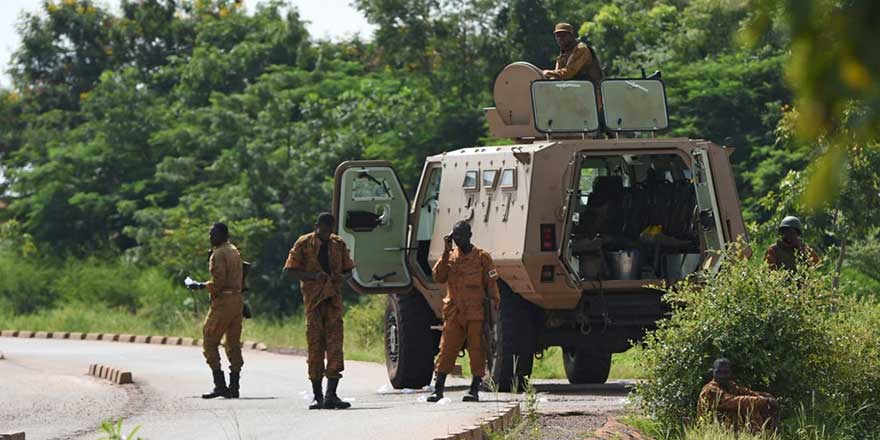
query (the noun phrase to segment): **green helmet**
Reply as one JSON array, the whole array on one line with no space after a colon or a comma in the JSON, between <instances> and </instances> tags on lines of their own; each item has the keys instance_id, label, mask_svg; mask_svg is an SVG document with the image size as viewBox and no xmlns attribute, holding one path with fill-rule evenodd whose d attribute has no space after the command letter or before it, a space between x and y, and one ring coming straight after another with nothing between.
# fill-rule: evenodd
<instances>
[{"instance_id":1,"label":"green helmet","mask_svg":"<svg viewBox=\"0 0 880 440\"><path fill-rule=\"evenodd\" d=\"M786 216L781 222L779 228L780 231L785 228L791 228L796 230L800 234L802 234L803 228L802 224L799 218L792 216Z\"/></svg>"}]
</instances>

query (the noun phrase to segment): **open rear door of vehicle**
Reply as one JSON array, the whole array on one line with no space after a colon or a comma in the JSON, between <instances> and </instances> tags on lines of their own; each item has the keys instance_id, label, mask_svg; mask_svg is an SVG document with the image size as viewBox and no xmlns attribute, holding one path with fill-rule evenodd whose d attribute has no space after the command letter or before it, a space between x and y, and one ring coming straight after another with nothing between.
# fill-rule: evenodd
<instances>
[{"instance_id":1,"label":"open rear door of vehicle","mask_svg":"<svg viewBox=\"0 0 880 440\"><path fill-rule=\"evenodd\" d=\"M693 164L692 168L693 178L699 212L699 217L698 221L703 233L704 242L709 253L708 258L704 260L703 269L717 270L721 261L719 252L725 250L725 239L721 221L721 216L716 196L714 183L711 171L708 152L703 148L697 148L692 151Z\"/></svg>"},{"instance_id":2,"label":"open rear door of vehicle","mask_svg":"<svg viewBox=\"0 0 880 440\"><path fill-rule=\"evenodd\" d=\"M338 223L338 233L345 241L356 265L352 279L354 287L361 293L401 293L411 290L412 280L406 257L408 232L409 201L401 183L389 161L348 161L339 165L335 173L334 214Z\"/></svg>"}]
</instances>

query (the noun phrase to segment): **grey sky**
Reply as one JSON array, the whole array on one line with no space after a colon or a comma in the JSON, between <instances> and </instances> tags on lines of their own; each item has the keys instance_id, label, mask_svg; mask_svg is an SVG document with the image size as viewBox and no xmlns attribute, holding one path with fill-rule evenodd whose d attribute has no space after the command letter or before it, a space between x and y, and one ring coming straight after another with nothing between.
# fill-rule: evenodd
<instances>
[{"instance_id":1,"label":"grey sky","mask_svg":"<svg viewBox=\"0 0 880 440\"><path fill-rule=\"evenodd\" d=\"M358 34L366 39L371 35L373 28L359 12L349 4L351 0L289 0L288 3L298 8L303 19L308 21L308 30L313 38L322 39L331 39ZM5 73L12 53L19 42L15 27L18 19L22 13L39 11L43 0L2 0L0 16L0 85L9 86L9 80ZM119 0L97 0L96 4L114 6L118 5ZM261 3L260 0L245 1L250 10L256 4Z\"/></svg>"}]
</instances>

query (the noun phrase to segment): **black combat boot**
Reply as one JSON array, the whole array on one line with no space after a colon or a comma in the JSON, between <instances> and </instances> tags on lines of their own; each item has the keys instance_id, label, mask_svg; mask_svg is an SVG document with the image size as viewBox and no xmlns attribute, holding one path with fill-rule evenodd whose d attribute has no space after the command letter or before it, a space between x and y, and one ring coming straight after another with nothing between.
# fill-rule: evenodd
<instances>
[{"instance_id":1,"label":"black combat boot","mask_svg":"<svg viewBox=\"0 0 880 440\"><path fill-rule=\"evenodd\" d=\"M462 401L467 402L479 402L479 389L481 385L482 381L481 377L474 376L468 392L464 395Z\"/></svg>"},{"instance_id":2,"label":"black combat boot","mask_svg":"<svg viewBox=\"0 0 880 440\"><path fill-rule=\"evenodd\" d=\"M443 373L436 373L434 391L427 399L428 402L437 402L444 398L444 391L447 374Z\"/></svg>"},{"instance_id":3,"label":"black combat boot","mask_svg":"<svg viewBox=\"0 0 880 440\"><path fill-rule=\"evenodd\" d=\"M240 371L231 371L229 376L229 380L228 393L223 397L230 398L239 398L239 389Z\"/></svg>"},{"instance_id":4,"label":"black combat boot","mask_svg":"<svg viewBox=\"0 0 880 440\"><path fill-rule=\"evenodd\" d=\"M310 410L319 409L323 409L324 405L324 398L322 388L322 379L315 380L311 380L313 391L314 398L309 407Z\"/></svg>"},{"instance_id":5,"label":"black combat boot","mask_svg":"<svg viewBox=\"0 0 880 440\"><path fill-rule=\"evenodd\" d=\"M218 397L224 397L228 394L228 389L226 384L224 371L220 370L214 370L213 373L214 390L210 393L204 394L201 397L204 399L212 399Z\"/></svg>"},{"instance_id":6,"label":"black combat boot","mask_svg":"<svg viewBox=\"0 0 880 440\"><path fill-rule=\"evenodd\" d=\"M337 387L339 382L339 378L328 378L328 383L326 397L324 403L324 409L348 409L351 405L350 403L343 401L337 396Z\"/></svg>"}]
</instances>

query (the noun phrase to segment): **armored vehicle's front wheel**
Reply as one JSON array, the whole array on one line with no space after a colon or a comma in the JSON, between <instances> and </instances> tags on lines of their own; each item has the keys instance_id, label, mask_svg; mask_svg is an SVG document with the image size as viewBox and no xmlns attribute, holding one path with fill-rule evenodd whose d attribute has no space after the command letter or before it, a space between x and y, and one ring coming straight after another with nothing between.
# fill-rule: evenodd
<instances>
[{"instance_id":1,"label":"armored vehicle's front wheel","mask_svg":"<svg viewBox=\"0 0 880 440\"><path fill-rule=\"evenodd\" d=\"M563 359L565 372L570 383L575 384L594 384L606 382L609 375L611 365L612 353L599 352L583 348L563 347Z\"/></svg>"},{"instance_id":2,"label":"armored vehicle's front wheel","mask_svg":"<svg viewBox=\"0 0 880 440\"><path fill-rule=\"evenodd\" d=\"M389 295L385 313L385 342L386 366L391 384L396 389L419 389L430 383L433 372L433 359L439 344L440 333L430 328L438 320L420 292L413 293Z\"/></svg>"},{"instance_id":3,"label":"armored vehicle's front wheel","mask_svg":"<svg viewBox=\"0 0 880 440\"><path fill-rule=\"evenodd\" d=\"M524 383L525 377L531 375L537 341L534 308L530 303L517 294L503 281L498 281L501 298L500 316L496 317L489 339L490 343L487 349L487 357L489 370L492 380L499 391L508 392L513 388L515 382L520 388Z\"/></svg>"}]
</instances>

